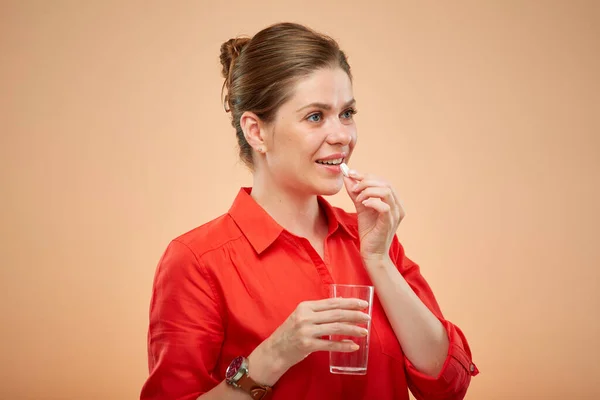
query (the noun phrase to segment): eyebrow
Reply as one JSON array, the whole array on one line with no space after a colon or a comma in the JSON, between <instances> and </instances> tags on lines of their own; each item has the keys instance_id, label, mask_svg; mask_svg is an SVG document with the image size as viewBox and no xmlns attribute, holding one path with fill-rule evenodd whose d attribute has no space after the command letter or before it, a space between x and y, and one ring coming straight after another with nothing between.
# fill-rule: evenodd
<instances>
[{"instance_id":1,"label":"eyebrow","mask_svg":"<svg viewBox=\"0 0 600 400\"><path fill-rule=\"evenodd\" d=\"M302 107L295 112L299 112L305 109L310 108L317 108L325 110L331 110L331 105L324 103L316 102L312 103ZM355 99L351 99L351 100L344 104L343 108L346 108L352 106L356 104L356 100Z\"/></svg>"}]
</instances>

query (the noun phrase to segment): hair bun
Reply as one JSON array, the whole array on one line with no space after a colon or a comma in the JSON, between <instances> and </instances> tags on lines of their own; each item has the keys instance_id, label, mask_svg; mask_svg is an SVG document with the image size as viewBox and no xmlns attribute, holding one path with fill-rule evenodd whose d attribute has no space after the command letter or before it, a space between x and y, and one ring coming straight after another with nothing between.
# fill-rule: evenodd
<instances>
[{"instance_id":1,"label":"hair bun","mask_svg":"<svg viewBox=\"0 0 600 400\"><path fill-rule=\"evenodd\" d=\"M249 38L234 38L230 39L221 45L220 52L220 59L222 66L222 74L225 79L229 79L231 67L236 59L240 54L242 50L250 40Z\"/></svg>"}]
</instances>

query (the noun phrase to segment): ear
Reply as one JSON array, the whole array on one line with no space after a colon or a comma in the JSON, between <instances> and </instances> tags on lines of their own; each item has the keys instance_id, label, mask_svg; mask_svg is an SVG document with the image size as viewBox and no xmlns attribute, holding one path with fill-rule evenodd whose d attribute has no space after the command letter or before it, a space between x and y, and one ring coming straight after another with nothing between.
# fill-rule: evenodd
<instances>
[{"instance_id":1,"label":"ear","mask_svg":"<svg viewBox=\"0 0 600 400\"><path fill-rule=\"evenodd\" d=\"M257 115L251 112L247 111L242 114L240 121L240 125L244 134L246 140L254 150L260 152L264 152L266 147L265 139L265 135L264 124Z\"/></svg>"}]
</instances>

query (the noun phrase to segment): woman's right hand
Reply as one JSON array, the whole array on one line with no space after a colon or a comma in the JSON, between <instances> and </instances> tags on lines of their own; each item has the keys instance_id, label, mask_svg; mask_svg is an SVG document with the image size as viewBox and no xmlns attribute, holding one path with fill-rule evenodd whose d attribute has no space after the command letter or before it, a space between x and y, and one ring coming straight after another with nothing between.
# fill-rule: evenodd
<instances>
[{"instance_id":1,"label":"woman's right hand","mask_svg":"<svg viewBox=\"0 0 600 400\"><path fill-rule=\"evenodd\" d=\"M264 376L262 383L272 385L283 373L315 351L353 352L359 349L358 345L351 341L334 341L326 338L330 335L344 335L358 337L366 336L368 332L365 328L355 325L367 323L370 318L367 313L360 311L368 308L368 303L362 300L350 298L330 298L321 300L301 302L291 315L274 331L272 335L257 347L249 359L255 358L256 369L250 365L252 375L259 379L258 374Z\"/></svg>"}]
</instances>

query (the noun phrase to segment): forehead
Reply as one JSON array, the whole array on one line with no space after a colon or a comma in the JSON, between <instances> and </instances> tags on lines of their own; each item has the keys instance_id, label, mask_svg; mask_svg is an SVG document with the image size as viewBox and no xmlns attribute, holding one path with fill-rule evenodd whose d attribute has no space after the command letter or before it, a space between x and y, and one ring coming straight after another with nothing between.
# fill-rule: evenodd
<instances>
[{"instance_id":1,"label":"forehead","mask_svg":"<svg viewBox=\"0 0 600 400\"><path fill-rule=\"evenodd\" d=\"M350 101L353 97L352 83L346 72L339 68L326 68L317 70L309 75L297 81L294 86L293 93L289 101L291 106L301 106L315 102L328 104L334 107L340 107Z\"/></svg>"}]
</instances>

